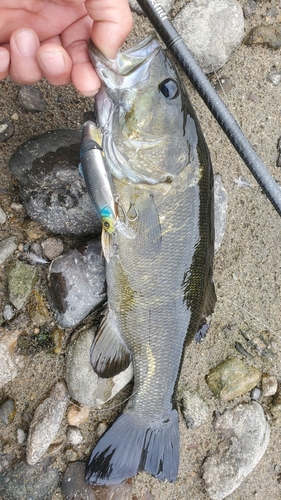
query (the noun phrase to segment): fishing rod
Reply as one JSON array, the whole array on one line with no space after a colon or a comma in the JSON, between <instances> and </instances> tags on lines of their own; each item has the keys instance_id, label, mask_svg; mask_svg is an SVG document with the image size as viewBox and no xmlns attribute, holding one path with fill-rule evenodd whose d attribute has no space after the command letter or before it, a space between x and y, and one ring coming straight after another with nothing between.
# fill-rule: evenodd
<instances>
[{"instance_id":1,"label":"fishing rod","mask_svg":"<svg viewBox=\"0 0 281 500\"><path fill-rule=\"evenodd\" d=\"M262 161L256 153L239 126L209 81L204 73L196 62L179 34L174 27L161 6L156 0L136 0L144 12L162 40L173 55L201 97L216 119L222 129L259 184L262 189L280 216L281 216L281 190L271 175Z\"/></svg>"}]
</instances>

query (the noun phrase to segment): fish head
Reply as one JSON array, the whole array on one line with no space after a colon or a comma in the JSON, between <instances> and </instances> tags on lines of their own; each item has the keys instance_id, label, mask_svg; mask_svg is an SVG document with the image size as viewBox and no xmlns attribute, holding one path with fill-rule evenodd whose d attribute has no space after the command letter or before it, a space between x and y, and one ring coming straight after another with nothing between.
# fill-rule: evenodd
<instances>
[{"instance_id":1,"label":"fish head","mask_svg":"<svg viewBox=\"0 0 281 500\"><path fill-rule=\"evenodd\" d=\"M190 144L193 135L187 131L188 111L186 105L188 98L184 87L176 69L156 38L153 34L134 47L123 52L119 52L114 60L107 59L90 41L89 50L90 56L103 85L96 96L95 109L103 135L103 147L106 159L113 175L118 178L126 178L133 182L142 182L152 184L172 182L174 176L178 175L190 161Z\"/></svg>"}]
</instances>

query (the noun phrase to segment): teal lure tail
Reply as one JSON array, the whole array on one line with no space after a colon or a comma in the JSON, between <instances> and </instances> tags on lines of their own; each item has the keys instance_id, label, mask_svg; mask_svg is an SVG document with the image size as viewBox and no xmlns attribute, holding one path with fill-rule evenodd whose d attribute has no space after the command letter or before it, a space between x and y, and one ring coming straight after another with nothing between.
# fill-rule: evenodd
<instances>
[{"instance_id":1,"label":"teal lure tail","mask_svg":"<svg viewBox=\"0 0 281 500\"><path fill-rule=\"evenodd\" d=\"M179 435L177 410L173 409L167 419L156 419L148 423L143 422L132 412L126 411L117 418L101 438L93 450L89 461L87 465L85 479L87 483L92 484L105 485L118 484L128 478L135 476L140 471L144 470L163 481L175 482L177 476L179 461Z\"/></svg>"}]
</instances>

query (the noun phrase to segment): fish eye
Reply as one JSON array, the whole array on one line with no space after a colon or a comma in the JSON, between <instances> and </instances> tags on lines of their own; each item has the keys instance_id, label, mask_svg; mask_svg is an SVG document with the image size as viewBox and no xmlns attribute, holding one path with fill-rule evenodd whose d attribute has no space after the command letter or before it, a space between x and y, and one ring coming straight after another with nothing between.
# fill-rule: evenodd
<instances>
[{"instance_id":1,"label":"fish eye","mask_svg":"<svg viewBox=\"0 0 281 500\"><path fill-rule=\"evenodd\" d=\"M175 80L169 78L167 79L166 79L160 83L158 88L160 93L167 99L172 100L176 98L179 94L179 91L177 83Z\"/></svg>"}]
</instances>

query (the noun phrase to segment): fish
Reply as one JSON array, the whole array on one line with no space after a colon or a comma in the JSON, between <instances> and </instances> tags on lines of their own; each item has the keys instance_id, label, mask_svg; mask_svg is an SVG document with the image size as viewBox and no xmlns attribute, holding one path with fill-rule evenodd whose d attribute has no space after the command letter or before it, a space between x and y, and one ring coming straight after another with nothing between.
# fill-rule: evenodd
<instances>
[{"instance_id":1,"label":"fish","mask_svg":"<svg viewBox=\"0 0 281 500\"><path fill-rule=\"evenodd\" d=\"M118 484L144 470L161 481L176 482L179 464L179 433L176 391L185 349L214 308L216 297L213 279L214 231L213 173L209 152L197 118L177 70L155 36L151 34L135 46L123 52L119 52L114 60L107 59L90 41L89 54L103 85L95 97L95 112L101 133L104 158L112 176L115 191L122 200L122 210L117 205L118 215L122 222L127 217L136 236L132 240L117 231L112 256L106 263L107 304L104 316L91 348L91 362L96 373L103 378L115 376L132 362L134 377L132 393L124 408L95 445L86 467L85 481L92 485L105 485Z\"/></svg>"},{"instance_id":2,"label":"fish","mask_svg":"<svg viewBox=\"0 0 281 500\"><path fill-rule=\"evenodd\" d=\"M111 174L104 159L101 144L102 140L100 131L96 124L96 118L94 112L85 112L83 117L82 136L80 151L80 170L86 184L87 189L97 214L99 216L102 226L102 235L101 240L103 253L107 261L110 259L113 246L110 237L114 235L116 230L121 232L128 238L134 238L135 234L128 224L128 220L122 223L118 216L117 209L118 198L115 193Z\"/></svg>"}]
</instances>

